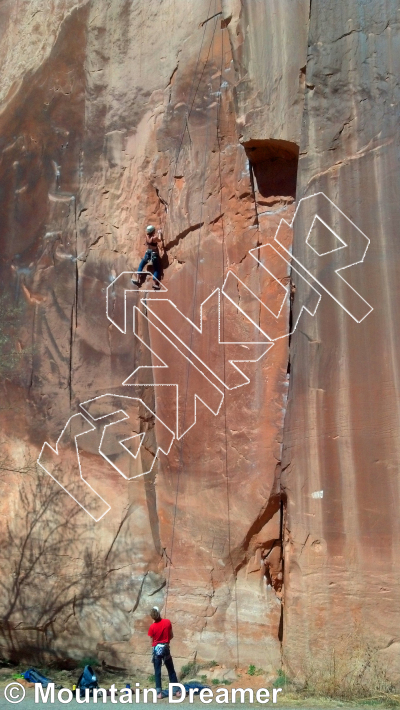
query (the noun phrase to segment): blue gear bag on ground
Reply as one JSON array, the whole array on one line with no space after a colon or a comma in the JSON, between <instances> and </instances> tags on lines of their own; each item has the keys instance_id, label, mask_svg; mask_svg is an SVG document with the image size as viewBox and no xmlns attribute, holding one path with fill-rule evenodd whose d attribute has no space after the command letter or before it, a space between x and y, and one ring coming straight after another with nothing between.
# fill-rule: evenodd
<instances>
[{"instance_id":1,"label":"blue gear bag on ground","mask_svg":"<svg viewBox=\"0 0 400 710\"><path fill-rule=\"evenodd\" d=\"M30 668L21 675L29 682L34 683L41 683L43 687L47 687L48 683L53 682L47 678L35 669L34 668Z\"/></svg>"}]
</instances>

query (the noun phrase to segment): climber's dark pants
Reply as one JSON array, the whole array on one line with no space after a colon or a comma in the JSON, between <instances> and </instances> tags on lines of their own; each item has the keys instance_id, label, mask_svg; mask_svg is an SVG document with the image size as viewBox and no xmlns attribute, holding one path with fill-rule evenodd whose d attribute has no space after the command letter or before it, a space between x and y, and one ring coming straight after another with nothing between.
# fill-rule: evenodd
<instances>
[{"instance_id":1,"label":"climber's dark pants","mask_svg":"<svg viewBox=\"0 0 400 710\"><path fill-rule=\"evenodd\" d=\"M151 260L154 269L153 274L153 279L160 280L160 260L158 252L148 249L145 254L139 265L138 269L138 273L142 272L145 265Z\"/></svg>"},{"instance_id":2,"label":"climber's dark pants","mask_svg":"<svg viewBox=\"0 0 400 710\"><path fill-rule=\"evenodd\" d=\"M161 671L163 660L167 670L170 683L176 683L178 682L176 674L174 667L173 661L168 648L164 656L157 656L153 651L153 661L155 673L155 681L157 692L159 694L162 690L161 675Z\"/></svg>"}]
</instances>

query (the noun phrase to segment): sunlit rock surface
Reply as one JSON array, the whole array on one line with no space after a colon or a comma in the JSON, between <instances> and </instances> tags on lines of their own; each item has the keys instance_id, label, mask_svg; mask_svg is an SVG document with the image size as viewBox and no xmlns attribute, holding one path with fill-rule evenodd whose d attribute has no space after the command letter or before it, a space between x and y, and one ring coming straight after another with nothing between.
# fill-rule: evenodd
<instances>
[{"instance_id":1,"label":"sunlit rock surface","mask_svg":"<svg viewBox=\"0 0 400 710\"><path fill-rule=\"evenodd\" d=\"M281 617L281 515L279 467L287 385L288 342L285 336L273 346L258 330L260 303L245 287L262 299L269 282L258 279L259 264L247 253L274 233L281 212L293 212L294 183L263 194L249 173L248 146L241 145L235 89L254 54L248 45L238 68L232 59L230 12L206 2L157 2L57 4L57 15L43 2L4 7L1 53L5 58L1 89L2 271L7 332L22 353L3 367L3 453L7 472L2 500L7 523L4 652L23 657L36 647L45 655L72 656L95 653L112 665L149 665L147 630L149 607L165 603L175 628L174 651L178 664L193 657L276 669L280 662L279 626ZM138 293L129 294L125 334L106 317L106 289L121 272L135 272L144 250L144 227L150 222L164 231L163 294L147 296L170 298L183 315L169 317L168 305L142 304ZM99 455L101 429L88 423L80 404L105 394L142 398L145 404L123 400L132 417L132 432L146 431L147 442L127 479L148 467L152 472L128 482L109 462L124 470L127 454L110 441L109 460ZM251 320L223 295L218 321L218 292L203 311L206 332L195 340L184 316L199 324L201 303L222 287L230 269L235 299L240 287ZM157 329L157 315L191 343L211 379L196 371ZM188 432L151 466L162 433L154 412L178 435ZM250 138L289 140L279 121L264 134L246 118ZM62 432L57 452L46 445L40 461L69 494L34 464L45 441L54 448ZM109 298L114 319L121 304L120 280ZM245 381L228 359L260 359L258 363L244 363ZM110 414L114 403L104 397L95 416ZM296 72L287 101L290 105L301 89ZM276 264L277 277L288 283L288 264ZM257 107L259 123L268 83L265 79ZM280 320L283 336L288 329L288 300ZM151 368L158 357L167 359L168 372ZM218 344L218 328L223 340L257 345L222 346ZM175 389L154 384L179 384L179 414L176 410ZM295 153L301 125L289 135ZM132 333L132 306L139 338ZM286 292L276 291L278 309Z\"/></svg>"},{"instance_id":2,"label":"sunlit rock surface","mask_svg":"<svg viewBox=\"0 0 400 710\"><path fill-rule=\"evenodd\" d=\"M356 646L386 649L397 639L399 552L398 491L399 487L398 414L399 330L396 310L400 251L397 226L399 216L398 185L399 108L398 53L399 30L398 3L312 2L304 111L300 149L297 199L323 191L371 241L362 263L340 273L374 310L361 321L368 307L335 278L335 292L343 304L350 303L351 317L324 290L315 318L305 315L291 342L289 403L285 424L282 484L288 500L285 546L284 658L293 672L303 673L328 647L354 666ZM336 252L330 266L314 254L312 269L321 283L340 263L345 250ZM300 222L294 233L293 254L300 260L307 259L306 235ZM382 654L383 666L398 683L394 648ZM354 246L360 236L343 225L343 238ZM318 238L321 244L328 234L321 228ZM329 249L341 246L336 241Z\"/></svg>"},{"instance_id":3,"label":"sunlit rock surface","mask_svg":"<svg viewBox=\"0 0 400 710\"><path fill-rule=\"evenodd\" d=\"M343 632L365 625L376 647L384 650L392 639L397 552L396 217L398 86L396 44L398 29L395 3L330 2L242 0L168 0L46 3L4 2L1 9L0 148L1 331L2 603L2 654L17 659L67 659L93 655L116 667L151 668L147 634L149 608L157 603L174 622L173 654L179 666L191 659L243 666L253 664L274 674L283 660L291 674L304 675L312 648L325 648ZM321 296L289 267L296 199L324 192L371 241L365 260L349 271L349 283L375 310L358 323L325 293ZM144 229L149 222L163 229L161 293L139 291L129 283L144 252ZM299 216L294 227L293 260L310 263L304 228L310 215ZM314 277L322 267L316 255L331 235L322 228L312 236ZM286 220L279 247L273 239L282 219ZM309 308L288 340L305 303Z\"/></svg>"}]
</instances>

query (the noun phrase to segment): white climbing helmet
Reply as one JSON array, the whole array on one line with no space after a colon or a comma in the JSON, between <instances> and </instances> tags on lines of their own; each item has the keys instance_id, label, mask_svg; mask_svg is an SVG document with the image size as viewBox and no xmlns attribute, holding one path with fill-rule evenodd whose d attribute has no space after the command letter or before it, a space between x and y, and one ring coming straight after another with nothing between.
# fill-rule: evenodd
<instances>
[{"instance_id":1,"label":"white climbing helmet","mask_svg":"<svg viewBox=\"0 0 400 710\"><path fill-rule=\"evenodd\" d=\"M155 232L155 227L151 225L148 225L146 228L146 232L147 234L151 234Z\"/></svg>"}]
</instances>

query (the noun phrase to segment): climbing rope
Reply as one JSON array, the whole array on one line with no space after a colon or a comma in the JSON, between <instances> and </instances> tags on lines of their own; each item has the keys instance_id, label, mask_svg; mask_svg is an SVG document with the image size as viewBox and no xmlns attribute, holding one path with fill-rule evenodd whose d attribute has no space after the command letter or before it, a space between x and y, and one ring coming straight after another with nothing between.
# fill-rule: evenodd
<instances>
[{"instance_id":1,"label":"climbing rope","mask_svg":"<svg viewBox=\"0 0 400 710\"><path fill-rule=\"evenodd\" d=\"M167 609L169 592L172 560L177 514L180 485L180 478L183 467L183 439L181 439L180 444L179 464L175 497L174 511L171 541L165 601L165 614ZM200 224L202 223L202 217L204 202L204 196L206 177L206 171L207 151L210 123L210 113L206 125L206 133L204 157L203 180L200 208ZM192 320L193 322L195 317L199 262L200 254L200 242L202 227L200 225L197 246L196 265L194 284L194 291ZM186 420L188 389L190 369L190 365L188 362L187 371L185 402L183 420L183 431L184 429ZM216 18L214 25L210 46L205 62L206 67L209 58L211 49L213 50L217 20ZM190 340L190 349L192 348L193 330L192 328ZM200 84L199 80L196 91L197 91ZM201 76L203 76L204 70L204 66ZM195 96L191 106L193 107Z\"/></svg>"},{"instance_id":2,"label":"climbing rope","mask_svg":"<svg viewBox=\"0 0 400 710\"><path fill-rule=\"evenodd\" d=\"M226 493L227 503L228 543L228 553L234 581L235 605L236 645L237 666L239 666L239 635L238 612L237 576L232 556L231 543L231 526L230 503L230 488L228 458L227 417L227 398L225 393L224 401L225 460ZM218 169L220 189L220 206L222 237L222 283L225 283L225 264L227 260L225 249L225 228L223 206L223 189L221 165L221 147L220 124L222 93L222 81L224 61L224 34L222 31L221 52L220 83L217 110L217 131L218 153ZM226 368L225 348L224 307L225 301L221 293L221 331L224 351L223 366L224 382L226 382L225 372Z\"/></svg>"},{"instance_id":3,"label":"climbing rope","mask_svg":"<svg viewBox=\"0 0 400 710\"><path fill-rule=\"evenodd\" d=\"M197 57L196 64L193 72L193 76L188 95L187 108L182 132L181 133L175 158L173 170L171 171L167 193L167 200L163 202L165 207L164 218L162 229L164 231L168 215L170 215L170 209L169 209L176 178L176 171L185 135L188 128L188 123L193 107L209 56L210 48L209 48L205 62L194 93L192 94L196 78L197 69L199 64L207 27L204 26L200 47ZM210 0L208 11L209 14L212 2L212 0Z\"/></svg>"},{"instance_id":4,"label":"climbing rope","mask_svg":"<svg viewBox=\"0 0 400 710\"><path fill-rule=\"evenodd\" d=\"M237 666L239 663L239 640L237 578L232 556L231 543L230 483L229 477L227 428L227 415L226 396L224 396L225 465L227 512L227 521L228 553L234 580L234 591L236 630L236 644ZM165 226L174 188L176 171L185 134L188 129L188 123L202 78L211 53L211 64L214 56L214 44L217 20L220 13L215 13L209 20L215 17L215 21L211 40L206 59L191 101L189 101L184 124L178 147L171 178L166 206L164 225ZM217 109L216 131L218 146L218 168L220 188L220 205L222 236L222 284L225 279L225 229L222 199L223 201L222 186L220 120L223 69L224 61L224 35L222 31L221 54L220 80ZM195 273L192 320L194 323L197 303L197 291L203 212L207 162L207 151L211 118L209 113L206 125L205 154L203 172L203 181L200 207L199 230L197 243L196 266ZM168 559L168 574L166 588L164 609L166 615L170 587L171 571L180 487L180 479L183 467L183 438L180 443L178 474L175 495L170 551ZM183 432L185 427L186 418L190 364L188 364L187 371L185 401L183 417ZM194 85L195 77L200 58L205 36L205 26L189 95L191 96ZM221 299L222 309L221 313L222 323L221 333L224 333L224 298ZM226 381L225 372L225 344L223 344L224 352L224 381ZM192 349L193 328L190 337L190 349ZM212 0L210 0L208 14L209 16ZM216 0L214 0L214 12L216 9ZM212 92L212 78L210 87Z\"/></svg>"},{"instance_id":5,"label":"climbing rope","mask_svg":"<svg viewBox=\"0 0 400 710\"><path fill-rule=\"evenodd\" d=\"M165 201L160 199L163 203L165 207L164 218L161 228L162 234L164 234L166 224L168 215L170 216L170 212L169 208L172 197L172 192L174 187L176 171L185 134L188 127L188 121L192 111L197 94L209 56L211 46L215 35L213 35L204 65L195 90L193 95L193 90L196 78L196 74L200 59L205 37L207 27L204 26L200 47L198 54L191 84L189 89L187 107L183 129L179 141L173 169L170 174L169 185L167 192L167 200ZM144 301L144 312L147 316L147 292L145 292ZM207 14L209 16L212 0L210 0ZM173 23L175 16L175 0L174 0Z\"/></svg>"}]
</instances>

